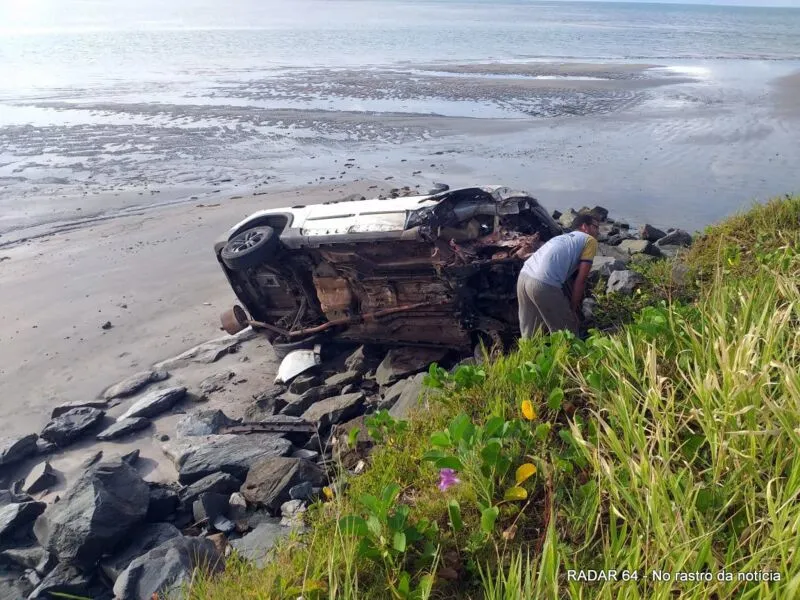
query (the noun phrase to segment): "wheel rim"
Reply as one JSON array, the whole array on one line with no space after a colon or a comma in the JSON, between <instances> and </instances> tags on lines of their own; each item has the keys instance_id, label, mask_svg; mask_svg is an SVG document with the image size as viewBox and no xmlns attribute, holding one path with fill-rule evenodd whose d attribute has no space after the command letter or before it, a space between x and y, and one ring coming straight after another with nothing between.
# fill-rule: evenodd
<instances>
[{"instance_id":1,"label":"wheel rim","mask_svg":"<svg viewBox=\"0 0 800 600\"><path fill-rule=\"evenodd\" d=\"M263 234L259 231L249 231L240 239L238 239L231 242L228 249L232 254L238 254L246 251L252 248L258 244L263 240Z\"/></svg>"}]
</instances>

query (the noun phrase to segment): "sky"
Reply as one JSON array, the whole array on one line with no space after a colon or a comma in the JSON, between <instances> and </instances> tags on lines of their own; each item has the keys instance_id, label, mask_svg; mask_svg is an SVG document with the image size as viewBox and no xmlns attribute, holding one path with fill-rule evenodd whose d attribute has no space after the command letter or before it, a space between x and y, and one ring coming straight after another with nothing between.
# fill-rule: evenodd
<instances>
[{"instance_id":1,"label":"sky","mask_svg":"<svg viewBox=\"0 0 800 600\"><path fill-rule=\"evenodd\" d=\"M739 6L774 7L796 7L800 8L800 0L700 0L644 0L661 3L678 4L695 4L716 5ZM609 1L628 2L635 3L643 1L643 0L582 0L591 2L596 1Z\"/></svg>"}]
</instances>

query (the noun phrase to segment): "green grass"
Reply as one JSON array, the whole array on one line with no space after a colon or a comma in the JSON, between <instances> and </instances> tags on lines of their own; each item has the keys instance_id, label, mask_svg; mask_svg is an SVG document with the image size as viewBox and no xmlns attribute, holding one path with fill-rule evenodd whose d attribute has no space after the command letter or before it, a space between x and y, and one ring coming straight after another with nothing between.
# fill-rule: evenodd
<instances>
[{"instance_id":1,"label":"green grass","mask_svg":"<svg viewBox=\"0 0 800 600\"><path fill-rule=\"evenodd\" d=\"M276 551L274 561L261 571L234 557L220 578L198 577L184 594L188 599L389 598L387 575L359 552L358 540L338 527L339 517L364 513L358 499L365 494L378 495L389 482L401 486L400 501L411 507L411 518L438 522L439 561L423 567L408 558L404 567L416 582L435 567L437 574L431 598L517 599L528 598L674 599L727 598L792 599L800 596L800 290L800 198L787 198L754 208L705 231L682 261L688 272L681 285L672 280L675 264L664 262L641 267L647 283L636 297L599 296L601 316L617 330L593 335L584 342L562 335L528 341L510 354L494 358L482 366L485 376L460 386L448 379L413 417L407 431L372 452L369 468L332 501L314 505L308 513L309 533L286 541ZM474 504L476 489L466 480L442 494L437 487L437 470L421 456L431 448L430 434L445 428L455 414L466 413L479 425L493 416L517 419L522 401L531 400L538 416L532 425L549 424L549 433L525 451L533 457L511 456L515 463L534 459L539 469L526 504L503 504L494 535L480 534L480 515ZM539 384L515 383L514 374L547 355L553 366ZM570 580L569 570L616 570L618 580L589 583ZM448 522L448 499L459 500L465 528L455 532ZM740 580L739 573L777 572L778 582ZM712 581L676 581L680 573L711 572ZM547 407L548 394L557 385L566 395L557 408ZM653 572L670 574L670 581L655 581Z\"/></svg>"}]
</instances>

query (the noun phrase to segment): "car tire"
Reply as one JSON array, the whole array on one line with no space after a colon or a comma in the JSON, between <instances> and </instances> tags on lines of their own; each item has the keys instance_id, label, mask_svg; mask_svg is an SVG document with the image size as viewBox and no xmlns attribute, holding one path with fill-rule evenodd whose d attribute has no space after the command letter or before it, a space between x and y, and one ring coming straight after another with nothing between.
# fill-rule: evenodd
<instances>
[{"instance_id":1,"label":"car tire","mask_svg":"<svg viewBox=\"0 0 800 600\"><path fill-rule=\"evenodd\" d=\"M321 334L316 334L300 340L289 342L272 342L271 344L274 352L278 360L282 360L291 352L295 350L312 349L316 343L320 343L325 336Z\"/></svg>"},{"instance_id":2,"label":"car tire","mask_svg":"<svg viewBox=\"0 0 800 600\"><path fill-rule=\"evenodd\" d=\"M227 267L233 270L241 270L254 267L267 261L273 254L279 242L278 235L272 227L266 226L261 226L248 229L231 238L221 250L220 257Z\"/></svg>"}]
</instances>

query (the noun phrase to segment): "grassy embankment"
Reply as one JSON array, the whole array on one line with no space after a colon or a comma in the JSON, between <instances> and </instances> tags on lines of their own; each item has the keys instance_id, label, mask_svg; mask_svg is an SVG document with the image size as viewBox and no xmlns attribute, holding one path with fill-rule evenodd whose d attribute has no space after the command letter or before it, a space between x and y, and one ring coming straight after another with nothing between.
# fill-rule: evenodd
<instances>
[{"instance_id":1,"label":"grassy embankment","mask_svg":"<svg viewBox=\"0 0 800 600\"><path fill-rule=\"evenodd\" d=\"M332 500L312 506L307 514L310 532L282 543L273 563L261 571L232 558L223 577L195 580L185 596L192 600L293 598L649 598L800 598L800 288L800 197L777 200L708 229L681 261L689 270L682 283L674 281L675 263L665 262L641 266L647 280L639 293L627 298L600 296L599 320L605 324L626 322L613 333L597 333L584 342L558 335L521 344L520 350L450 374L432 368L426 402L405 428L390 421L373 424L378 442L364 474L348 478L349 486ZM569 570L616 570L616 581L570 581ZM679 581L682 573L696 573L712 581ZM778 574L780 582L757 581L761 573ZM442 468L455 468L455 483Z\"/></svg>"}]
</instances>

